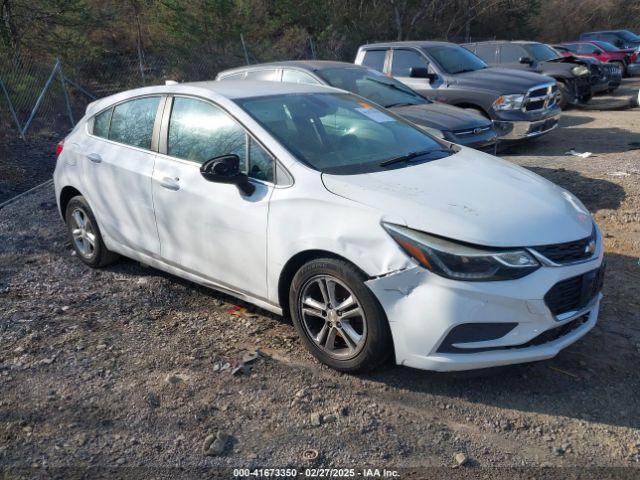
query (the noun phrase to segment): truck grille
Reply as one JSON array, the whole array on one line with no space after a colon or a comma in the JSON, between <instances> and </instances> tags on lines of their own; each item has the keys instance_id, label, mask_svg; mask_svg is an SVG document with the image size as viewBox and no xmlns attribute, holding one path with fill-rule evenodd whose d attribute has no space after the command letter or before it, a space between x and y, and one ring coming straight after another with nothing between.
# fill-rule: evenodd
<instances>
[{"instance_id":1,"label":"truck grille","mask_svg":"<svg viewBox=\"0 0 640 480\"><path fill-rule=\"evenodd\" d=\"M523 108L524 111L532 111L543 110L556 104L557 88L557 84L549 84L535 87L529 90Z\"/></svg>"},{"instance_id":2,"label":"truck grille","mask_svg":"<svg viewBox=\"0 0 640 480\"><path fill-rule=\"evenodd\" d=\"M570 278L556 283L547 293L544 297L545 302L553 315L557 316L569 312L578 311L588 305L591 301L601 290L603 284L605 267L603 264L599 269L593 270L582 275Z\"/></svg>"}]
</instances>

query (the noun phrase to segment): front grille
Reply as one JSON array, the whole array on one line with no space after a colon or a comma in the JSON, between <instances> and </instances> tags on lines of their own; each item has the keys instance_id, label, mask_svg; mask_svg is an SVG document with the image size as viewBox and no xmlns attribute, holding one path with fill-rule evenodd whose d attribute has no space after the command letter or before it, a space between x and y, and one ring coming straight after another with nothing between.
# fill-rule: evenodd
<instances>
[{"instance_id":1,"label":"front grille","mask_svg":"<svg viewBox=\"0 0 640 480\"><path fill-rule=\"evenodd\" d=\"M548 259L559 264L565 264L589 259L594 254L594 249L590 248L590 243L594 242L595 249L595 229L590 236L579 240L570 242L532 247L531 248Z\"/></svg>"},{"instance_id":2,"label":"front grille","mask_svg":"<svg viewBox=\"0 0 640 480\"><path fill-rule=\"evenodd\" d=\"M587 306L602 288L604 277L604 265L598 269L586 273L582 275L570 278L556 283L547 293L544 298L546 304L554 316L561 315L570 312L577 311Z\"/></svg>"},{"instance_id":3,"label":"front grille","mask_svg":"<svg viewBox=\"0 0 640 480\"><path fill-rule=\"evenodd\" d=\"M556 103L557 89L557 85L553 84L535 87L528 92L523 108L524 111L531 111L542 110L551 107Z\"/></svg>"},{"instance_id":4,"label":"front grille","mask_svg":"<svg viewBox=\"0 0 640 480\"><path fill-rule=\"evenodd\" d=\"M485 133L491 129L492 127L490 125L483 127L479 127L471 129L455 130L453 132L454 135L461 137L467 136L478 135Z\"/></svg>"}]
</instances>

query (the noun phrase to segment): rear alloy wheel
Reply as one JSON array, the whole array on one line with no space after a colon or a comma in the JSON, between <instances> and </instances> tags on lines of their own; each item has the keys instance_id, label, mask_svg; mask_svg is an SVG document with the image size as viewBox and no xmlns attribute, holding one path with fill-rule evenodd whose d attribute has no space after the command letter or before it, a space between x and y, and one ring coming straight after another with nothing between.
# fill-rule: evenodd
<instances>
[{"instance_id":1,"label":"rear alloy wheel","mask_svg":"<svg viewBox=\"0 0 640 480\"><path fill-rule=\"evenodd\" d=\"M73 247L78 257L86 264L94 268L105 266L113 262L118 258L117 254L108 250L104 244L101 234L94 216L84 197L80 196L76 196L71 199L68 204L66 210L65 218L68 230Z\"/></svg>"},{"instance_id":2,"label":"rear alloy wheel","mask_svg":"<svg viewBox=\"0 0 640 480\"><path fill-rule=\"evenodd\" d=\"M388 358L392 350L390 333L385 314L374 295L364 283L364 275L347 262L334 259L313 260L306 264L297 272L292 283L290 294L290 307L292 319L300 337L312 354L322 362L340 371L355 372L371 369L383 362Z\"/></svg>"}]
</instances>

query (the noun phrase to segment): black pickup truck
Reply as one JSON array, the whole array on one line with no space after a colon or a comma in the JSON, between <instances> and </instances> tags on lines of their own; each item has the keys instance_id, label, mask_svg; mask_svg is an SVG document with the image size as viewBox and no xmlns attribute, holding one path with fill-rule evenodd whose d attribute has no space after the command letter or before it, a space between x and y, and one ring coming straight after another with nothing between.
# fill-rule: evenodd
<instances>
[{"instance_id":1,"label":"black pickup truck","mask_svg":"<svg viewBox=\"0 0 640 480\"><path fill-rule=\"evenodd\" d=\"M560 107L563 109L570 105L584 104L590 100L592 95L592 82L590 68L582 62L574 62L571 58L561 56L554 49L543 43L526 41L488 41L461 45L480 57L489 65L522 70L543 74L554 78L557 82L561 97L559 101Z\"/></svg>"},{"instance_id":2,"label":"black pickup truck","mask_svg":"<svg viewBox=\"0 0 640 480\"><path fill-rule=\"evenodd\" d=\"M460 46L449 42L420 41L367 44L359 48L355 62L382 72L399 80L424 96L437 101L476 111L492 120L502 141L522 140L542 135L557 127L561 109L556 102L558 94L556 81L548 76L518 70L490 67L477 56Z\"/></svg>"}]
</instances>

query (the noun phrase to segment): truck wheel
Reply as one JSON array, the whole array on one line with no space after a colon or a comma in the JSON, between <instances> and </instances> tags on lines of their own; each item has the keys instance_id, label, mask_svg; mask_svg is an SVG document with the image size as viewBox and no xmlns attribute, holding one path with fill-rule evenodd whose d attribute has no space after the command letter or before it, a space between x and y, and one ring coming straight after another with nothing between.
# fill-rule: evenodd
<instances>
[{"instance_id":1,"label":"truck wheel","mask_svg":"<svg viewBox=\"0 0 640 480\"><path fill-rule=\"evenodd\" d=\"M563 110L567 109L567 108L569 104L569 94L567 86L563 83L559 82L557 83L559 95L558 102L558 106Z\"/></svg>"}]
</instances>

